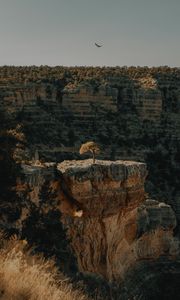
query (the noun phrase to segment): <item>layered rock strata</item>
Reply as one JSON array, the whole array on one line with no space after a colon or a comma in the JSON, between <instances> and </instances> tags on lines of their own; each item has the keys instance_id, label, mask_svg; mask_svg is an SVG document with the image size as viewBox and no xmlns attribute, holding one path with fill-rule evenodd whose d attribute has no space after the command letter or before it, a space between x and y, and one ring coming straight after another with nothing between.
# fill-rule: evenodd
<instances>
[{"instance_id":1,"label":"layered rock strata","mask_svg":"<svg viewBox=\"0 0 180 300\"><path fill-rule=\"evenodd\" d=\"M176 226L176 218L174 213L170 206L154 200L145 200L144 183L147 173L146 164L128 161L98 161L93 165L90 159L85 161L66 161L58 165L58 169L61 173L69 189L69 193L82 205L84 214L81 218L73 218L63 213L62 220L68 232L68 235L71 240L72 247L77 257L79 269L83 272L89 272L98 274L103 276L109 280L118 280L123 278L128 270L134 267L140 260L150 260L154 261L160 257L165 256L171 259L176 258L179 253L179 243L173 236L173 230Z\"/></svg>"},{"instance_id":2,"label":"layered rock strata","mask_svg":"<svg viewBox=\"0 0 180 300\"><path fill-rule=\"evenodd\" d=\"M180 149L180 120L179 116L180 108L180 69L164 67L158 68L123 68L87 68L82 67L68 68L58 67L52 68L45 66L39 67L0 67L0 113L1 125L11 129L21 125L27 142L24 152L17 147L17 156L20 161L33 160L37 150L42 161L60 161L80 158L78 151L81 144L89 140L97 141L103 150L97 158L115 160L119 159L132 160L146 162L150 171L147 183L147 189L154 197L170 203L178 214L178 205L175 203L179 193L179 185L178 176L180 169L179 153Z\"/></svg>"},{"instance_id":3,"label":"layered rock strata","mask_svg":"<svg viewBox=\"0 0 180 300\"><path fill-rule=\"evenodd\" d=\"M23 238L31 239L32 233L35 238L32 242L40 243L36 238L42 235L42 240L39 245L41 249L45 249L48 255L56 255L61 262L64 248L59 253L58 249L65 241L62 237L62 223L73 252L77 259L78 268L81 273L101 276L111 282L115 282L120 285L119 296L123 299L151 299L155 286L157 291L153 299L159 299L163 293L162 281L169 282L170 294L173 294L172 288L177 288L177 282L180 275L179 260L179 239L174 236L174 230L176 226L176 217L171 207L165 203L147 198L144 188L147 173L146 164L132 161L104 161L96 160L96 164L92 164L92 159L82 161L65 161L59 164L34 162L28 165L22 164L23 177L17 179L17 193L22 200L21 214L15 225L17 230L23 233ZM81 211L80 216L75 213Z\"/></svg>"}]
</instances>

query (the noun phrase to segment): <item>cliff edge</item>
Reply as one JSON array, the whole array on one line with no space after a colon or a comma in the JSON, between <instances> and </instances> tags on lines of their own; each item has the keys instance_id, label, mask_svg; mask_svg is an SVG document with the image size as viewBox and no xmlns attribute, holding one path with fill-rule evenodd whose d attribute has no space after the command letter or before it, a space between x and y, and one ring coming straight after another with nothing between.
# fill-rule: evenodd
<instances>
[{"instance_id":1,"label":"cliff edge","mask_svg":"<svg viewBox=\"0 0 180 300\"><path fill-rule=\"evenodd\" d=\"M176 216L170 205L147 198L144 187L147 174L146 164L133 161L111 161L97 160L94 165L90 159L78 161L65 161L61 163L43 163L31 162L31 164L23 164L21 169L22 175L16 179L16 191L19 200L18 208L13 201L14 210L19 209L15 220L11 218L12 209L4 210L1 226L7 230L12 228L22 234L23 239L27 239L30 244L36 244L37 249L49 256L56 256L60 263L60 268L68 268L72 255L69 251L69 245L77 260L78 270L84 274L99 276L114 284L120 285L119 295L124 299L149 299L155 289L155 299L160 299L164 290L164 282L170 290L169 295L173 294L174 289L178 290L180 271L179 238L173 233L176 228ZM1 205L6 205L5 200ZM72 262L74 268L76 263Z\"/></svg>"},{"instance_id":2,"label":"cliff edge","mask_svg":"<svg viewBox=\"0 0 180 300\"><path fill-rule=\"evenodd\" d=\"M71 240L71 245L76 255L80 271L94 273L101 275L110 281L123 279L127 271L135 266L141 260L155 260L162 256L165 256L171 259L175 259L179 253L179 243L173 236L173 230L176 226L176 218L174 213L170 206L164 203L159 203L157 200L145 199L144 183L147 175L146 164L130 161L103 161L97 160L94 165L90 159L84 161L65 161L57 166L58 170L63 177L69 190L69 194L83 207L83 214L81 218L75 218L67 214L62 214L62 221L67 229L68 236Z\"/></svg>"}]
</instances>

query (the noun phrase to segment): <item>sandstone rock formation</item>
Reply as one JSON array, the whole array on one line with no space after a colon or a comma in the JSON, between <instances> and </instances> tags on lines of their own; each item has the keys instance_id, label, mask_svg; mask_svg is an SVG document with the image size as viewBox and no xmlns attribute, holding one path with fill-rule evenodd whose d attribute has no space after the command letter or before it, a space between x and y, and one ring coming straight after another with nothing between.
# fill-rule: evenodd
<instances>
[{"instance_id":1,"label":"sandstone rock formation","mask_svg":"<svg viewBox=\"0 0 180 300\"><path fill-rule=\"evenodd\" d=\"M27 238L29 242L38 244L41 250L50 255L57 255L58 259L65 264L70 256L68 251L63 261L62 256L66 250L64 245L65 236L62 232L62 224L78 264L78 270L84 274L89 274L101 276L112 283L116 281L120 286L118 294L124 299L147 299L153 292L153 288L157 287L158 291L153 299L162 294L162 280L174 279L172 286L177 289L177 280L180 273L179 263L180 255L179 238L173 235L177 224L175 214L170 205L147 198L144 188L147 172L146 164L132 161L109 161L97 160L94 165L90 159L79 161L65 161L59 164L34 162L22 165L22 176L17 179L16 190L21 201L20 216L16 223L16 229L22 233L23 238ZM75 217L76 208L81 208L83 212L82 217Z\"/></svg>"},{"instance_id":2,"label":"sandstone rock formation","mask_svg":"<svg viewBox=\"0 0 180 300\"><path fill-rule=\"evenodd\" d=\"M77 256L80 269L84 272L96 272L111 280L125 278L126 283L122 292L122 299L134 298L133 291L136 291L136 299L148 299L148 286L153 288L158 274L160 285L167 291L161 283L170 281L172 288L179 277L178 242L180 235L179 183L180 161L180 87L180 70L176 68L161 67L157 68L129 68L53 67L0 67L0 166L1 171L0 198L0 227L11 233L19 233L28 238L29 242L38 244L39 250L47 254L62 257L66 251L64 247L65 233L59 218L63 215L62 220L69 233L69 237L73 237L72 245ZM70 169L70 163L64 163L56 168L56 164L43 163L49 161L61 162L66 159L80 159L78 152L80 145L88 140L93 140L101 145L102 150L97 159L116 160L122 159L147 163L148 175L145 182L146 190L159 203L152 201L144 202L144 190L145 164L124 163L116 169L105 164L92 166L79 162L77 171L73 163ZM82 218L74 218L75 214L83 211ZM176 215L177 227L174 215L172 207ZM64 261L70 256L69 252ZM59 251L63 244L63 251ZM135 275L138 271L137 281ZM97 180L93 179L96 174ZM174 277L169 278L174 273Z\"/></svg>"},{"instance_id":3,"label":"sandstone rock formation","mask_svg":"<svg viewBox=\"0 0 180 300\"><path fill-rule=\"evenodd\" d=\"M164 203L146 198L144 187L145 180L147 176L146 164L130 161L105 161L97 160L94 165L91 159L82 161L65 161L57 165L51 163L28 165L23 165L22 168L24 182L18 185L18 195L22 198L24 205L21 211L21 215L17 223L17 228L27 226L29 218L32 218L32 205L46 217L49 211L60 210L62 222L68 238L71 242L71 246L78 262L78 267L80 271L86 274L90 273L102 276L110 281L123 281L132 269L138 268L139 263L150 261L154 264L160 259L172 261L178 260L179 254L179 240L174 237L173 231L177 224L175 214L170 206ZM80 218L75 216L74 212L77 210L77 207L82 209L83 214ZM48 192L48 196L42 192L45 188ZM26 189L26 196L23 190Z\"/></svg>"},{"instance_id":4,"label":"sandstone rock formation","mask_svg":"<svg viewBox=\"0 0 180 300\"><path fill-rule=\"evenodd\" d=\"M66 161L58 165L58 170L62 173L71 194L78 202L82 203L84 210L83 218L75 218L65 215L62 216L62 220L65 225L78 261L78 266L82 272L89 272L101 275L110 280L114 280L118 281L124 278L128 270L132 269L142 260L149 260L156 261L160 256L165 256L171 259L176 259L179 254L179 242L173 236L173 230L176 226L176 218L172 208L164 203L160 203L154 200L145 200L144 189L144 183L147 173L145 164L128 161L98 161L93 165L90 160L87 161Z\"/></svg>"},{"instance_id":5,"label":"sandstone rock formation","mask_svg":"<svg viewBox=\"0 0 180 300\"><path fill-rule=\"evenodd\" d=\"M103 150L99 156L100 159L122 159L146 162L150 171L147 181L147 190L160 200L169 201L175 210L178 206L174 204L179 193L179 185L178 176L180 169L179 155L180 147L180 91L179 87L180 79L180 72L178 68L163 67L159 68L125 68L96 68L86 67L68 68L58 67L52 68L46 67L0 67L0 114L4 115L5 121L0 120L9 129L15 128L17 124L21 124L27 141L26 147L23 152L17 147L16 155L22 160L32 160L37 150L41 160L59 162L65 159L80 159L78 151L81 144L88 140L93 140L102 146Z\"/></svg>"}]
</instances>

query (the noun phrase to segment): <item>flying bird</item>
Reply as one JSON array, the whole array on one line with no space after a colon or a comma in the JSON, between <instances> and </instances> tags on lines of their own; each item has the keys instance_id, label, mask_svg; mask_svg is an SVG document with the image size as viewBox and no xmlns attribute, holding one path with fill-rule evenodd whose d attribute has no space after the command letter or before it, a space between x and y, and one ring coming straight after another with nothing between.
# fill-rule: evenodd
<instances>
[{"instance_id":1,"label":"flying bird","mask_svg":"<svg viewBox=\"0 0 180 300\"><path fill-rule=\"evenodd\" d=\"M100 45L96 43L95 44L97 48L98 46L98 48L103 46L101 45Z\"/></svg>"}]
</instances>

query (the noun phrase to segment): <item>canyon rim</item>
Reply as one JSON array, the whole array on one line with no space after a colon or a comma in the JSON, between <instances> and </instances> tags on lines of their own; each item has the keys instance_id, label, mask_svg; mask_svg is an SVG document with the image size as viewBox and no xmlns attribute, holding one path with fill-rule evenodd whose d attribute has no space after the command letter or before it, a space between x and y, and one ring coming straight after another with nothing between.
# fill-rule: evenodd
<instances>
[{"instance_id":1,"label":"canyon rim","mask_svg":"<svg viewBox=\"0 0 180 300\"><path fill-rule=\"evenodd\" d=\"M35 245L36 251L43 253L46 257L55 256L60 268L73 277L75 273L101 278L110 284L119 283L118 299L172 299L179 291L178 285L180 274L179 248L180 196L179 183L180 161L180 68L161 67L157 68L132 68L52 67L41 67L0 67L0 113L1 121L0 152L1 192L0 196L1 210L0 227L9 235L18 234L20 238L27 240L30 245ZM81 144L92 139L100 145L101 150L94 165L88 154L81 157L78 152ZM74 217L74 213L81 208L83 213L81 217Z\"/></svg>"}]
</instances>

